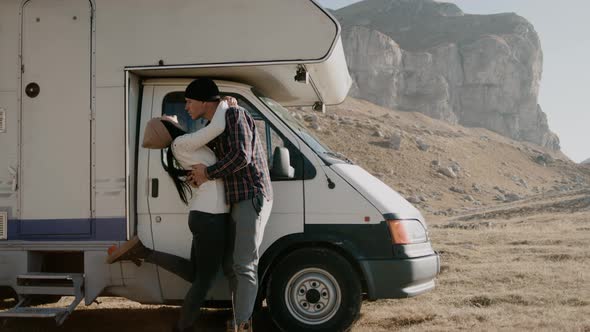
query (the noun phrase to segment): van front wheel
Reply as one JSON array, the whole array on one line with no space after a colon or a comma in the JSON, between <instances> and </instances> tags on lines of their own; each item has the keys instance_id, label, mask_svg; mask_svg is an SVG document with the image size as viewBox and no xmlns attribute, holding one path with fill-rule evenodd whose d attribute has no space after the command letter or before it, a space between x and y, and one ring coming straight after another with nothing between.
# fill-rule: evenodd
<instances>
[{"instance_id":1,"label":"van front wheel","mask_svg":"<svg viewBox=\"0 0 590 332\"><path fill-rule=\"evenodd\" d=\"M347 331L359 317L362 300L361 287L358 275L347 260L332 250L323 248L307 248L294 251L281 260L271 274L267 290L267 300L273 321L284 331Z\"/></svg>"}]
</instances>

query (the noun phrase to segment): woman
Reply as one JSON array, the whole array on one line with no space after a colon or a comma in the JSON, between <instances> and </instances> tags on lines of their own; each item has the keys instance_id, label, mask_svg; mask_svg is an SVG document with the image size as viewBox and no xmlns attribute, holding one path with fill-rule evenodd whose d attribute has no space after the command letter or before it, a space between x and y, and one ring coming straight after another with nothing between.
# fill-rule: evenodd
<instances>
[{"instance_id":1,"label":"woman","mask_svg":"<svg viewBox=\"0 0 590 332\"><path fill-rule=\"evenodd\" d=\"M192 331L192 327L198 317L202 303L219 270L226 245L229 206L225 203L224 186L222 180L210 181L192 189L186 180L192 165L198 164L213 165L217 160L214 153L205 144L223 132L225 128L225 113L228 107L227 99L219 103L216 113L208 125L194 133L187 134L172 117L153 118L147 123L142 146L146 148L157 149L167 148L165 169L172 179L180 197L190 208L188 223L193 236L190 261L178 256L152 250L143 246L136 236L108 256L107 262L111 263L121 260L131 260L140 265L140 259L155 264L171 272L192 283L182 306L180 318L173 331ZM231 97L228 102L233 106L238 103Z\"/></svg>"}]
</instances>

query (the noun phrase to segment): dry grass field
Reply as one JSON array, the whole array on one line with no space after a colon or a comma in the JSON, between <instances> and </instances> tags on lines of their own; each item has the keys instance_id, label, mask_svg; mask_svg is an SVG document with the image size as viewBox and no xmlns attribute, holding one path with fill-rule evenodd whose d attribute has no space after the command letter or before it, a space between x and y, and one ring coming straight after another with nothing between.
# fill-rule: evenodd
<instances>
[{"instance_id":1,"label":"dry grass field","mask_svg":"<svg viewBox=\"0 0 590 332\"><path fill-rule=\"evenodd\" d=\"M534 200L518 206L451 220L431 220L431 234L433 242L442 255L442 269L435 291L412 299L364 302L361 319L352 331L447 331L462 330L485 331L590 331L590 213L590 189L573 195L568 194L539 202Z\"/></svg>"}]
</instances>

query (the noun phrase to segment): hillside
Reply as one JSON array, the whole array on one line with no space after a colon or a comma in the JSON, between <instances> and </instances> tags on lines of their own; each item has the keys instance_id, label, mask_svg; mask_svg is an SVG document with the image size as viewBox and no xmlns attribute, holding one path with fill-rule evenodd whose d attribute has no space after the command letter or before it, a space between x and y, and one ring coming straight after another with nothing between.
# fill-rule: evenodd
<instances>
[{"instance_id":1,"label":"hillside","mask_svg":"<svg viewBox=\"0 0 590 332\"><path fill-rule=\"evenodd\" d=\"M583 188L590 186L590 169L576 164L560 152L544 148L528 143L515 141L485 129L477 128L467 128L430 118L420 113L393 111L362 100L348 98L343 104L331 107L323 114L303 109L292 109L295 116L305 122L309 129L323 142L332 149L343 154L379 178L418 206L424 214L448 216L471 210L517 201L527 197L548 195Z\"/></svg>"}]
</instances>

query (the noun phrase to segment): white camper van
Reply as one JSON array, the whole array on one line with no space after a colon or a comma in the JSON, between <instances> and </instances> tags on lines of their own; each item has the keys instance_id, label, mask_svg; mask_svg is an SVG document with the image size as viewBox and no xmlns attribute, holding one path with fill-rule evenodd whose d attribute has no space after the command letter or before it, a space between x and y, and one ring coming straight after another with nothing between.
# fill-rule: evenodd
<instances>
[{"instance_id":1,"label":"white camper van","mask_svg":"<svg viewBox=\"0 0 590 332\"><path fill-rule=\"evenodd\" d=\"M344 101L350 82L336 19L311 0L204 0L200 1L90 0L0 0L0 297L14 291L20 300L15 308L0 313L0 317L54 317L60 324L82 300L89 305L99 296L119 296L145 303L175 303L183 299L189 284L155 265L144 263L139 267L129 262L105 264L107 249L137 234L146 246L188 258L191 238L187 223L188 206L183 205L163 167L162 151L139 148L144 126L151 117L176 114L185 127L195 131L203 124L191 121L183 109L185 86L195 77L215 78L223 94L234 96L254 117L267 150L275 196L273 210L264 237L259 267L260 299L265 299L273 319L282 330L346 330L358 316L362 299L399 298L418 295L434 288L434 279L439 270L439 257L431 247L424 218L411 204L375 177L322 145L282 106L312 106L316 110ZM26 307L34 298L46 296L73 295L73 304L63 310ZM221 277L208 295L209 304L227 304L230 298L226 281Z\"/></svg>"}]
</instances>

